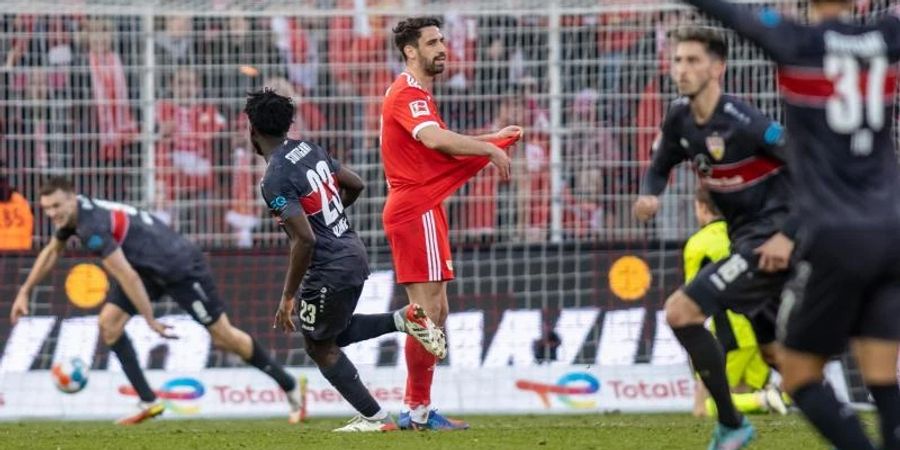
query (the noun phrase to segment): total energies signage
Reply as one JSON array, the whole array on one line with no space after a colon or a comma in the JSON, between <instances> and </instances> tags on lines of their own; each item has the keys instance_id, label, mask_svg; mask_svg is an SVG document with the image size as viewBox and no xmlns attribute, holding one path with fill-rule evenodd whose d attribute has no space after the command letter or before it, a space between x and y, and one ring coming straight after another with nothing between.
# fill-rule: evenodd
<instances>
[{"instance_id":1,"label":"total energies signage","mask_svg":"<svg viewBox=\"0 0 900 450\"><path fill-rule=\"evenodd\" d=\"M576 413L608 411L689 411L693 384L686 366L633 366L597 369L585 366L552 365L523 368L506 367L481 370L456 370L441 367L436 373L432 397L435 405L452 414L517 413ZM256 417L286 416L288 410L285 395L273 381L263 374L251 368L209 369L193 373L175 373L157 370L147 371L148 380L167 407L166 418ZM98 371L91 374L87 387L77 394L65 394L54 389L48 371L32 371L27 373L7 373L0 375L0 384L4 401L0 409L0 419L41 418L66 419L111 419L132 412L137 401L134 391L121 373ZM354 414L353 410L316 370L290 369L293 374L308 377L307 399L309 414L313 416L346 416ZM374 396L385 408L396 413L402 408L406 372L397 368L378 367L361 370L361 376Z\"/></svg>"},{"instance_id":2,"label":"total energies signage","mask_svg":"<svg viewBox=\"0 0 900 450\"><path fill-rule=\"evenodd\" d=\"M503 367L468 370L440 367L435 374L432 396L434 405L451 414L553 414L607 412L686 412L690 411L695 381L686 365L638 365L605 367L555 364L529 367ZM167 407L166 418L286 417L288 409L284 392L267 376L252 368L230 368L181 373L158 370L147 371L148 380ZM122 373L98 371L91 374L86 388L77 394L64 394L54 388L48 370L0 374L0 420L31 418L84 420L89 419L111 419L135 412L136 396ZM335 389L314 369L288 368L293 375L307 377L307 405L310 416L348 416L356 414ZM405 370L395 367L360 367L360 375L373 395L382 406L395 413L401 410L406 376ZM838 388L838 396L846 399L846 389Z\"/></svg>"},{"instance_id":3,"label":"total energies signage","mask_svg":"<svg viewBox=\"0 0 900 450\"><path fill-rule=\"evenodd\" d=\"M604 411L641 412L654 411L686 411L690 409L694 391L694 382L686 365L665 366L634 365L630 366L613 366L590 369L554 367L550 373L539 369L528 372L534 376L543 375L543 379L521 377L515 382L518 390L532 393L546 411ZM548 376L555 376L559 373L555 381L547 382Z\"/></svg>"}]
</instances>

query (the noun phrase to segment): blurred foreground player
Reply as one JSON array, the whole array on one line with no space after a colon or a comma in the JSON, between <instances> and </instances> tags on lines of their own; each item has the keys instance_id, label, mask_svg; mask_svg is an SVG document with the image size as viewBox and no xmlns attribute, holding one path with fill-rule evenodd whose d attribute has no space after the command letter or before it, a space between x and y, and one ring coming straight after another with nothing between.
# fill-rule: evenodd
<instances>
[{"instance_id":1,"label":"blurred foreground player","mask_svg":"<svg viewBox=\"0 0 900 450\"><path fill-rule=\"evenodd\" d=\"M803 218L793 279L788 283L779 317L779 336L785 348L779 363L784 388L811 422L839 450L868 450L873 448L852 408L837 401L832 390L823 384L823 369L829 357L842 353L849 343L879 412L883 449L900 450L900 391L897 384L898 343L900 336L900 179L893 131L900 49L900 8L867 25L854 23L852 0L811 0L808 26L787 18L770 8L758 11L719 0L687 0L692 4L759 45L779 66L779 83L785 103L786 123L791 135L790 158L798 214Z\"/></svg>"},{"instance_id":2,"label":"blurred foreground player","mask_svg":"<svg viewBox=\"0 0 900 450\"><path fill-rule=\"evenodd\" d=\"M255 151L266 159L268 164L261 186L262 194L272 214L290 238L290 258L282 298L276 313L275 326L286 332L297 331L292 317L296 310L300 320L299 328L304 337L306 351L315 362L323 375L359 413L345 426L334 431L349 432L386 431L398 428L387 411L383 410L360 379L356 368L342 351L341 347L392 332L406 332L438 359L446 354L446 342L442 331L434 326L422 307L412 304L392 313L365 315L353 314L369 273L366 250L350 224L345 209L354 203L364 188L364 183L356 174L333 159L321 147L309 142L285 138L295 115L295 108L291 100L270 90L250 94L245 109L250 122L250 138ZM299 297L299 306L295 308L295 296Z\"/></svg>"},{"instance_id":3,"label":"blurred foreground player","mask_svg":"<svg viewBox=\"0 0 900 450\"><path fill-rule=\"evenodd\" d=\"M52 270L70 237L77 236L83 248L102 258L102 265L118 283L109 294L99 316L99 327L102 340L117 356L125 374L140 399L138 413L119 420L119 424L127 425L140 423L163 413L165 408L149 385L142 371L131 341L124 331L126 323L134 314L140 314L152 330L166 338L175 338L167 331L169 327L154 319L151 302L168 295L189 315L208 330L216 347L235 353L245 361L272 377L286 393L291 410L289 420L293 423L300 421L300 393L295 380L278 364L246 333L230 324L216 289L211 271L201 249L149 213L128 205L77 195L72 184L64 178L51 178L40 187L40 205L56 229L56 233L40 253L12 305L11 318L13 323L27 313L31 290Z\"/></svg>"},{"instance_id":4,"label":"blurred foreground player","mask_svg":"<svg viewBox=\"0 0 900 450\"><path fill-rule=\"evenodd\" d=\"M726 220L731 243L731 255L700 270L696 277L668 298L665 305L666 318L680 344L686 349L692 363L717 407L718 421L710 449L739 449L755 437L755 429L733 404L726 374L724 355L718 341L704 326L705 320L727 309L752 317L758 343L767 360L772 361L776 350L774 333L775 311L786 279L790 250L784 251L783 241L791 244L797 222L789 219L789 184L781 154L784 140L782 127L742 100L722 93L721 85L728 48L723 36L710 28L692 27L677 30L671 76L683 98L674 101L664 120L651 165L642 180L641 193L634 206L635 216L642 221L650 220L659 208L659 196L665 189L672 169L684 160L692 161L703 186L709 190L713 201Z\"/></svg>"},{"instance_id":5,"label":"blurred foreground player","mask_svg":"<svg viewBox=\"0 0 900 450\"><path fill-rule=\"evenodd\" d=\"M410 302L421 305L438 326L443 327L449 311L446 286L454 277L453 265L443 201L488 164L495 164L502 179L509 179L510 161L505 149L521 138L522 128L512 125L492 134L472 137L449 131L439 116L436 103L431 92L435 77L444 71L447 54L439 19L428 17L403 19L393 30L394 43L405 61L405 69L388 89L382 108L382 157L388 185L388 194L383 213L383 223L392 254L397 282L404 285ZM437 359L413 339L406 339L405 354L408 371L405 402L410 411L400 414L399 425L405 429L436 429L449 430L468 429L467 423L445 418L433 409L430 394Z\"/></svg>"}]
</instances>

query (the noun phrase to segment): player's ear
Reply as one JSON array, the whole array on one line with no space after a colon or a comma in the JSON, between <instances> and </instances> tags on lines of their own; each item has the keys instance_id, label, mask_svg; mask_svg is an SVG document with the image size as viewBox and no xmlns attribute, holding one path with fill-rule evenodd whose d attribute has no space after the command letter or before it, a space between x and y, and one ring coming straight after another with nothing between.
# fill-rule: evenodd
<instances>
[{"instance_id":1,"label":"player's ear","mask_svg":"<svg viewBox=\"0 0 900 450\"><path fill-rule=\"evenodd\" d=\"M717 58L713 58L713 62L712 67L715 72L714 74L716 78L721 80L724 75L726 69L726 65L725 61L721 59L716 57Z\"/></svg>"},{"instance_id":2,"label":"player's ear","mask_svg":"<svg viewBox=\"0 0 900 450\"><path fill-rule=\"evenodd\" d=\"M404 45L403 51L406 58L408 60L414 59L414 57L416 54L416 48L413 44L409 44L405 46Z\"/></svg>"}]
</instances>

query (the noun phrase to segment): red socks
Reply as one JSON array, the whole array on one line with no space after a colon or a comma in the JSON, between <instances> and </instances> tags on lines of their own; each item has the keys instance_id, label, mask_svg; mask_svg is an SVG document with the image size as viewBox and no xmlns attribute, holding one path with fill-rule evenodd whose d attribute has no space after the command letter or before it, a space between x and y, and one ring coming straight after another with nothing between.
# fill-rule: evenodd
<instances>
[{"instance_id":1,"label":"red socks","mask_svg":"<svg viewBox=\"0 0 900 450\"><path fill-rule=\"evenodd\" d=\"M411 409L424 405L426 406L431 404L430 394L436 361L436 357L430 353L417 341L411 336L407 336L405 354L408 372L407 383L405 397L405 402Z\"/></svg>"}]
</instances>

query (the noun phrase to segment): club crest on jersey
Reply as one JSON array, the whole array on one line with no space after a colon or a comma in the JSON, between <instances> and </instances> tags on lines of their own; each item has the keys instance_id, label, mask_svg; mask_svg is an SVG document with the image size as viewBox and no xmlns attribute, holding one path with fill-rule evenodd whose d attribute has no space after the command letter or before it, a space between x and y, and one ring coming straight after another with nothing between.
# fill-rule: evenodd
<instances>
[{"instance_id":1,"label":"club crest on jersey","mask_svg":"<svg viewBox=\"0 0 900 450\"><path fill-rule=\"evenodd\" d=\"M719 161L724 157L725 149L725 141L721 136L717 135L711 135L706 138L706 143L708 151L710 155L714 160Z\"/></svg>"},{"instance_id":2,"label":"club crest on jersey","mask_svg":"<svg viewBox=\"0 0 900 450\"><path fill-rule=\"evenodd\" d=\"M416 118L422 116L426 116L430 115L430 113L427 102L423 100L417 100L409 103L409 107L413 118Z\"/></svg>"}]
</instances>

